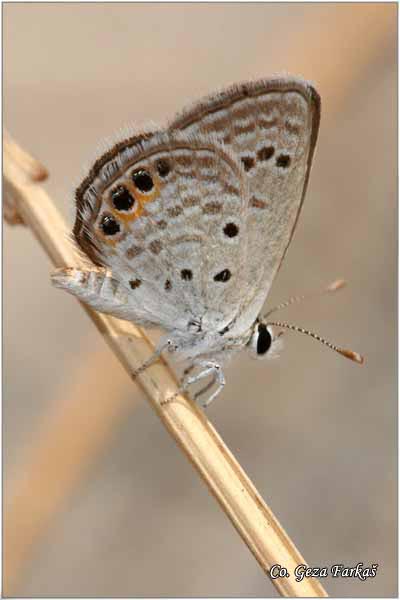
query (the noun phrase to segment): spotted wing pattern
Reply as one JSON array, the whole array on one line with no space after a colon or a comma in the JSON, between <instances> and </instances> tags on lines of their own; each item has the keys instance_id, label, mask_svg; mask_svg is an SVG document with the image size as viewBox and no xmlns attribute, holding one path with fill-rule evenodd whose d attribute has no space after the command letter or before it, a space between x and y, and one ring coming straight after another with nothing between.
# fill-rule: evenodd
<instances>
[{"instance_id":1,"label":"spotted wing pattern","mask_svg":"<svg viewBox=\"0 0 400 600\"><path fill-rule=\"evenodd\" d=\"M248 196L243 167L232 154L208 136L194 136L177 132L159 132L124 142L99 159L77 191L77 216L73 234L81 249L98 265L110 269L115 280L123 283L129 292L130 318L136 322L160 325L168 330L187 330L191 326L205 331L225 326L236 314L243 285L242 253L240 247L245 235L245 224Z\"/></svg>"},{"instance_id":2,"label":"spotted wing pattern","mask_svg":"<svg viewBox=\"0 0 400 600\"><path fill-rule=\"evenodd\" d=\"M170 123L170 128L179 130L195 135L214 135L223 146L229 149L242 161L249 187L249 201L246 219L247 240L245 274L238 320L243 330L252 323L260 311L292 237L302 204L308 180L312 158L318 132L320 113L320 102L318 94L310 84L299 79L275 78L238 85L202 100L186 110Z\"/></svg>"}]
</instances>

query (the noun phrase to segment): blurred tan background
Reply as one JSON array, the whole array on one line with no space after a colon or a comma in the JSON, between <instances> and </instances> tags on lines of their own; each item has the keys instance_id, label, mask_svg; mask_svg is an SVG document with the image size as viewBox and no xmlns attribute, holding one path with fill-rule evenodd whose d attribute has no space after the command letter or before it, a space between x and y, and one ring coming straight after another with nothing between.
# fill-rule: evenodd
<instances>
[{"instance_id":1,"label":"blurred tan background","mask_svg":"<svg viewBox=\"0 0 400 600\"><path fill-rule=\"evenodd\" d=\"M17 141L46 165L51 173L46 187L69 222L73 222L72 192L100 141L128 123L162 122L187 102L232 82L285 71L314 80L322 96L322 123L309 189L295 238L269 298L270 305L343 276L351 285L334 298L311 300L280 315L367 356L362 369L303 336L288 333L282 358L273 362L252 361L244 355L226 371L228 385L207 414L311 566L379 564L377 576L365 582L353 579L322 579L330 596L388 597L397 595L397 475L396 332L397 117L396 4L4 4L4 124ZM76 301L49 285L50 264L28 230L4 226L4 315L5 337L4 452L7 542L5 546L5 594L9 596L276 596L276 592L215 502L149 407L138 388L130 382ZM36 481L23 496L23 481ZM46 516L32 524L38 511ZM102 410L111 399L113 409Z\"/></svg>"}]
</instances>

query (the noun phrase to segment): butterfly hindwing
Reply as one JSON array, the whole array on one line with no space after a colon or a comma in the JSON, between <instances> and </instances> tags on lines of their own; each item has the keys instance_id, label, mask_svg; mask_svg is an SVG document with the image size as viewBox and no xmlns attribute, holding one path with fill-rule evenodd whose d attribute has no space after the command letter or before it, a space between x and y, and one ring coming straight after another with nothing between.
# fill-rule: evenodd
<instances>
[{"instance_id":1,"label":"butterfly hindwing","mask_svg":"<svg viewBox=\"0 0 400 600\"><path fill-rule=\"evenodd\" d=\"M149 321L168 329L187 330L188 324L205 329L225 326L237 311L244 272L241 266L242 253L239 245L245 234L246 209L248 201L246 184L242 167L232 154L223 149L210 137L169 132L159 132L142 139L135 138L131 145L128 140L121 147L109 152L108 159L92 170L91 175L77 191L77 216L74 232L78 245L97 264L110 269L114 278L123 283L131 295L132 320L135 320L135 306L144 307Z\"/></svg>"}]
</instances>

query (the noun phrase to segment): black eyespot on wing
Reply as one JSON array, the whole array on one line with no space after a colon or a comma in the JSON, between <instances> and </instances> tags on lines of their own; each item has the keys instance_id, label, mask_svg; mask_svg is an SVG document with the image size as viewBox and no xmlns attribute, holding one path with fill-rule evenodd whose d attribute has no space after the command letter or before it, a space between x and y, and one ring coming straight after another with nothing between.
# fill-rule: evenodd
<instances>
[{"instance_id":1,"label":"black eyespot on wing","mask_svg":"<svg viewBox=\"0 0 400 600\"><path fill-rule=\"evenodd\" d=\"M260 161L266 161L268 160L273 156L274 152L274 147L272 146L267 146L269 147L264 147L260 149L257 153L257 159Z\"/></svg>"},{"instance_id":2,"label":"black eyespot on wing","mask_svg":"<svg viewBox=\"0 0 400 600\"><path fill-rule=\"evenodd\" d=\"M139 191L144 193L149 192L153 189L154 185L151 175L146 171L141 169L132 173L132 179L135 185Z\"/></svg>"},{"instance_id":3,"label":"black eyespot on wing","mask_svg":"<svg viewBox=\"0 0 400 600\"><path fill-rule=\"evenodd\" d=\"M166 291L169 291L171 289L172 285L170 280L168 278L165 282L165 286L164 286Z\"/></svg>"},{"instance_id":4,"label":"black eyespot on wing","mask_svg":"<svg viewBox=\"0 0 400 600\"><path fill-rule=\"evenodd\" d=\"M115 208L120 211L126 211L130 210L133 206L136 200L132 196L128 189L124 185L119 185L111 191L111 196L112 202Z\"/></svg>"},{"instance_id":5,"label":"black eyespot on wing","mask_svg":"<svg viewBox=\"0 0 400 600\"><path fill-rule=\"evenodd\" d=\"M261 322L258 326L257 352L258 355L264 355L270 348L272 343L272 339L271 335L268 330L266 325Z\"/></svg>"},{"instance_id":6,"label":"black eyespot on wing","mask_svg":"<svg viewBox=\"0 0 400 600\"><path fill-rule=\"evenodd\" d=\"M214 276L214 281L223 282L228 282L231 277L231 272L227 269L225 269L223 270Z\"/></svg>"},{"instance_id":7,"label":"black eyespot on wing","mask_svg":"<svg viewBox=\"0 0 400 600\"><path fill-rule=\"evenodd\" d=\"M100 223L100 227L105 235L108 236L112 236L116 234L120 231L120 226L119 224L113 216L109 215L104 215Z\"/></svg>"},{"instance_id":8,"label":"black eyespot on wing","mask_svg":"<svg viewBox=\"0 0 400 600\"><path fill-rule=\"evenodd\" d=\"M161 159L157 161L157 165L156 166L158 174L163 178L167 177L171 170L169 162L165 159Z\"/></svg>"},{"instance_id":9,"label":"black eyespot on wing","mask_svg":"<svg viewBox=\"0 0 400 600\"><path fill-rule=\"evenodd\" d=\"M276 164L278 167L285 168L289 167L290 163L290 156L288 155L282 154L278 156L276 160Z\"/></svg>"},{"instance_id":10,"label":"black eyespot on wing","mask_svg":"<svg viewBox=\"0 0 400 600\"><path fill-rule=\"evenodd\" d=\"M138 288L141 284L141 280L140 279L136 279L134 280L130 280L129 283L131 288L134 289Z\"/></svg>"},{"instance_id":11,"label":"black eyespot on wing","mask_svg":"<svg viewBox=\"0 0 400 600\"><path fill-rule=\"evenodd\" d=\"M232 238L238 235L239 229L237 225L235 223L229 222L230 223L226 223L223 229L224 234L228 237Z\"/></svg>"},{"instance_id":12,"label":"black eyespot on wing","mask_svg":"<svg viewBox=\"0 0 400 600\"><path fill-rule=\"evenodd\" d=\"M193 274L191 270L187 269L183 269L182 271L181 269L181 277L182 279L187 281L192 280L193 276Z\"/></svg>"},{"instance_id":13,"label":"black eyespot on wing","mask_svg":"<svg viewBox=\"0 0 400 600\"><path fill-rule=\"evenodd\" d=\"M249 156L245 156L247 157L241 157L241 160L243 164L245 171L248 171L254 167L255 163L255 159Z\"/></svg>"}]
</instances>

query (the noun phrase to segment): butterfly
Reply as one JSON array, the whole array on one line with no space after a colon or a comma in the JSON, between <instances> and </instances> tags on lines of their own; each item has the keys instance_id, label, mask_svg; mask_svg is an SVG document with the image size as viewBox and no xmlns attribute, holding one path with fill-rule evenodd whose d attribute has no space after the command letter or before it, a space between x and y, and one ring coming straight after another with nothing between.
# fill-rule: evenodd
<instances>
[{"instance_id":1,"label":"butterfly","mask_svg":"<svg viewBox=\"0 0 400 600\"><path fill-rule=\"evenodd\" d=\"M76 215L73 236L79 248L93 264L91 268L57 270L53 277L53 284L71 293L94 309L145 326L159 326L166 332L155 352L137 372L143 371L167 349L188 363L180 388L184 391L192 384L209 377L210 381L196 396L204 395L215 383L216 389L202 404L208 405L223 388L225 381L222 366L226 359L246 347L255 358L274 356L282 332L276 333L275 327L293 329L311 335L348 358L362 363L362 357L356 353L333 345L313 333L282 322L270 322L260 314L273 281L282 263L296 227L306 191L320 123L320 96L311 84L296 77L277 77L238 84L202 99L176 116L165 128L135 135L116 144L96 161L76 191ZM341 285L335 285L327 290L332 291Z\"/></svg>"}]
</instances>

